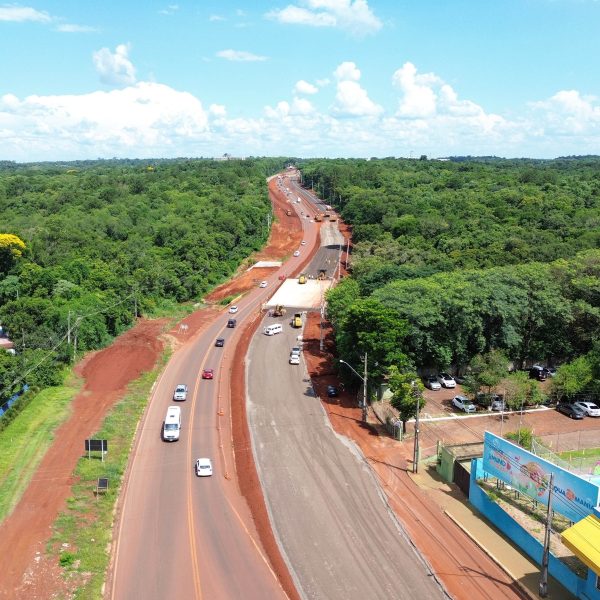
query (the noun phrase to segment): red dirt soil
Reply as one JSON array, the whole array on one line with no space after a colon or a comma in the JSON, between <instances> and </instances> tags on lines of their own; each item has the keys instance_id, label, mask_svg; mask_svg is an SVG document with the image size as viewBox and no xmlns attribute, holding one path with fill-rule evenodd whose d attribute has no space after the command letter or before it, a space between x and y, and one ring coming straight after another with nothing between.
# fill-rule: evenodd
<instances>
[{"instance_id":1,"label":"red dirt soil","mask_svg":"<svg viewBox=\"0 0 600 600\"><path fill-rule=\"evenodd\" d=\"M165 320L142 321L121 336L108 348L88 355L77 367L77 372L86 380L83 389L73 401L72 414L56 433L55 440L42 460L23 496L12 513L0 526L0 554L3 558L3 571L0 586L0 598L49 598L53 592L48 575L48 566L41 558L45 544L52 532L52 525L58 514L65 506L66 498L70 495L74 469L78 460L84 453L83 442L97 430L106 414L124 393L128 383L136 379L144 372L152 369L162 348L159 337L165 325ZM61 581L51 577L52 581L60 585Z\"/></svg>"}]
</instances>

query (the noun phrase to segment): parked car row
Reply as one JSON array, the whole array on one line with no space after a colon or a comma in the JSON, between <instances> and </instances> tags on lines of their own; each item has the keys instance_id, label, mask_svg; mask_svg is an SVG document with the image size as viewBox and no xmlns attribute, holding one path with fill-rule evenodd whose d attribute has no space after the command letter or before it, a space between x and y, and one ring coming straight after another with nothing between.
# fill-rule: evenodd
<instances>
[{"instance_id":1,"label":"parked car row","mask_svg":"<svg viewBox=\"0 0 600 600\"><path fill-rule=\"evenodd\" d=\"M592 417L600 417L600 407L596 404L592 402L578 401L579 402L569 403L564 402L557 404L556 409L559 412L573 419L582 419L587 416Z\"/></svg>"},{"instance_id":2,"label":"parked car row","mask_svg":"<svg viewBox=\"0 0 600 600\"><path fill-rule=\"evenodd\" d=\"M442 372L434 376L427 376L424 381L424 385L428 388L432 390L440 390L441 387L448 388L456 388L456 382L453 377L446 373Z\"/></svg>"}]
</instances>

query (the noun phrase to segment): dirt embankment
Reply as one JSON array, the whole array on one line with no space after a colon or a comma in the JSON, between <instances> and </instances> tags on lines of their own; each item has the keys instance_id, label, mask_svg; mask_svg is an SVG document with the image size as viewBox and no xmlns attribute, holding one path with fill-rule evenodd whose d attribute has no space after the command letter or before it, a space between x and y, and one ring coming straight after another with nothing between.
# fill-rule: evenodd
<instances>
[{"instance_id":1,"label":"dirt embankment","mask_svg":"<svg viewBox=\"0 0 600 600\"><path fill-rule=\"evenodd\" d=\"M269 181L269 188L275 219L272 224L270 237L264 249L253 256L249 262L253 264L258 261L281 260L290 255L299 245L302 238L302 228L300 220L295 211L290 217L285 213L291 206L284 193L279 189L276 178ZM272 273L275 268L253 268L248 270L243 269L231 280L219 286L204 299L208 302L215 303L225 298L237 296L255 287L262 280Z\"/></svg>"}]
</instances>

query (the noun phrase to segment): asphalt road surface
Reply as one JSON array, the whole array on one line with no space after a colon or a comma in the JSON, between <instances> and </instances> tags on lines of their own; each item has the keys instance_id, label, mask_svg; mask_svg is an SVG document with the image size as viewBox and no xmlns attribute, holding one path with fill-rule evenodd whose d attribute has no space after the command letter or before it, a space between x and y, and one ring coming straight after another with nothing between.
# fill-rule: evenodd
<instances>
[{"instance_id":1,"label":"asphalt road surface","mask_svg":"<svg viewBox=\"0 0 600 600\"><path fill-rule=\"evenodd\" d=\"M203 333L175 353L156 385L141 423L125 482L117 522L107 596L113 600L156 600L169 597L187 600L271 600L286 597L261 550L246 503L236 483L232 456L228 454L217 430L220 402L228 402L230 365L234 346L243 322L251 317L271 294L281 272L291 272L299 266L305 257L290 258L282 269L273 272L265 289L255 289L238 302L239 312L232 316L226 313ZM168 407L177 404L183 409L180 441L167 443L161 439L162 424ZM211 457L215 472L212 477L198 478L192 469L197 457ZM316 244L317 227L304 218L302 222L307 250ZM175 404L172 398L174 388L179 382L189 386L188 400ZM203 368L215 369L215 379L211 381L199 379ZM237 319L238 327L231 329L225 327L229 316ZM213 345L217 337L225 337L225 346L219 349Z\"/></svg>"},{"instance_id":2,"label":"asphalt road surface","mask_svg":"<svg viewBox=\"0 0 600 600\"><path fill-rule=\"evenodd\" d=\"M229 315L225 314L205 334L176 353L154 391L139 437L126 487L114 561L111 598L117 600L178 598L187 599L246 599L286 598L247 523L251 522L245 503L240 497L236 482L223 476L232 466L220 454L215 418L218 408L218 394L226 366L223 356L228 353L237 329L224 328ZM182 427L180 441L162 442L161 429L167 407L176 404L182 408ZM215 471L212 477L197 478L193 469L195 458L211 457ZM187 401L176 403L171 400L174 388L177 383L186 383L190 389ZM199 376L203 368L215 368L215 380L202 380ZM215 337L226 337L225 348L214 347ZM251 308L250 303L235 316L242 319Z\"/></svg>"}]
</instances>

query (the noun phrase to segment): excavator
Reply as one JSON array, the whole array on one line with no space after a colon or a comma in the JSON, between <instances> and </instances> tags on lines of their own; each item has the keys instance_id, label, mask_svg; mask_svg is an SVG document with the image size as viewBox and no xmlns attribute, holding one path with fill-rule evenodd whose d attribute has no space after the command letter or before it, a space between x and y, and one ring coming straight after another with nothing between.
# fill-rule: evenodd
<instances>
[{"instance_id":1,"label":"excavator","mask_svg":"<svg viewBox=\"0 0 600 600\"><path fill-rule=\"evenodd\" d=\"M286 314L286 310L284 306L282 305L276 305L276 306L273 311L273 316L276 317L282 316Z\"/></svg>"},{"instance_id":2,"label":"excavator","mask_svg":"<svg viewBox=\"0 0 600 600\"><path fill-rule=\"evenodd\" d=\"M303 273L299 275L298 282L300 284L305 284L307 281L307 277L305 273Z\"/></svg>"},{"instance_id":3,"label":"excavator","mask_svg":"<svg viewBox=\"0 0 600 600\"><path fill-rule=\"evenodd\" d=\"M324 280L326 277L326 269L319 269L319 271L317 277L318 280Z\"/></svg>"}]
</instances>

